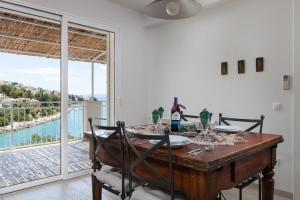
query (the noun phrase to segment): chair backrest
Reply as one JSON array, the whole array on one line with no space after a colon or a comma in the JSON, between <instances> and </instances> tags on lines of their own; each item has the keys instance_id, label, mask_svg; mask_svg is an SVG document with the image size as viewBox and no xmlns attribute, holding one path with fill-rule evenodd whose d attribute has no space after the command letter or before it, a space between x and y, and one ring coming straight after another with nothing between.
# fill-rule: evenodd
<instances>
[{"instance_id":1,"label":"chair backrest","mask_svg":"<svg viewBox=\"0 0 300 200\"><path fill-rule=\"evenodd\" d=\"M231 124L227 121L243 122L248 123L254 123L253 125L243 131L248 132L249 132L253 130L258 127L259 127L259 132L261 135L263 127L264 115L261 115L260 119L243 119L237 118L223 117L222 113L220 113L219 116L219 124L220 126L223 122L225 125L229 125Z\"/></svg>"},{"instance_id":2,"label":"chair backrest","mask_svg":"<svg viewBox=\"0 0 300 200\"><path fill-rule=\"evenodd\" d=\"M89 121L92 134L93 154L92 163L93 161L93 168L95 172L100 166L101 168L101 164L105 164L119 169L121 170L124 166L123 164L125 159L124 154L124 142L123 137L121 133L121 122L116 122L117 126L113 127L114 126L102 126L93 124L93 121L91 117L87 120ZM120 141L120 145L118 145L120 154L116 154L111 147L112 147L110 143L114 138L114 140L118 139ZM110 133L106 138L102 137L101 140L96 134L96 129L98 130L111 131L111 135ZM113 161L109 163L104 159L100 158L98 153L103 150L106 155Z\"/></svg>"},{"instance_id":3,"label":"chair backrest","mask_svg":"<svg viewBox=\"0 0 300 200\"><path fill-rule=\"evenodd\" d=\"M141 185L146 184L151 187L159 187L166 190L170 191L170 195L172 200L174 199L174 179L173 175L172 156L170 141L169 136L169 130L166 129L164 135L136 135L137 139L150 140L157 140L157 143L150 148L146 151L139 151L134 144L130 139L125 129L125 124L121 122L124 135L124 138L128 148L127 152L132 152L134 156L129 156L130 188L132 188L132 178L138 181ZM155 154L155 152L162 147L166 149L167 153L168 171L167 176L158 171L151 163L146 160ZM139 166L143 165L146 169L149 174L153 179L150 178L150 180L138 175L136 171Z\"/></svg>"},{"instance_id":4,"label":"chair backrest","mask_svg":"<svg viewBox=\"0 0 300 200\"><path fill-rule=\"evenodd\" d=\"M125 166L126 162L125 161L125 155L124 140L121 127L121 122L118 121L116 127L106 126L93 125L92 120L92 118L89 118L88 120L90 124L92 135L92 141L94 149L93 150L94 155L93 156L93 166L94 172L98 169L100 164L100 168L102 163L116 168L120 171L122 176L121 191L118 191L121 196L122 199L125 199L126 194L125 183L125 175L126 177ZM94 128L101 130L111 131L111 133L106 138L102 138L100 139L96 134ZM105 162L105 159L101 159L98 154L100 150L103 150L107 157L108 155L111 160L113 160L114 164ZM117 152L112 150L112 145L110 144L112 139L117 140L119 140L120 143L119 148ZM110 187L106 187L104 184L102 187L114 193L116 191ZM113 145L114 147L117 145Z\"/></svg>"},{"instance_id":5,"label":"chair backrest","mask_svg":"<svg viewBox=\"0 0 300 200\"><path fill-rule=\"evenodd\" d=\"M182 114L181 117L182 120L185 121L190 121L188 120L189 118L194 119L199 119L199 116L194 115L190 115Z\"/></svg>"}]
</instances>

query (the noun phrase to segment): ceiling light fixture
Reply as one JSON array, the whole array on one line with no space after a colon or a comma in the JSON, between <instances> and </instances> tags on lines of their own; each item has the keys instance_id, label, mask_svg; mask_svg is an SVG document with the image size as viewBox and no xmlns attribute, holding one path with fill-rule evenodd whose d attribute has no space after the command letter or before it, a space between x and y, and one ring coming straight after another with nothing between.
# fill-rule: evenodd
<instances>
[{"instance_id":1,"label":"ceiling light fixture","mask_svg":"<svg viewBox=\"0 0 300 200\"><path fill-rule=\"evenodd\" d=\"M191 17L197 14L201 9L201 5L197 2L194 0L156 0L148 5L145 9L145 13L150 16L155 18L166 19L182 19Z\"/></svg>"}]
</instances>

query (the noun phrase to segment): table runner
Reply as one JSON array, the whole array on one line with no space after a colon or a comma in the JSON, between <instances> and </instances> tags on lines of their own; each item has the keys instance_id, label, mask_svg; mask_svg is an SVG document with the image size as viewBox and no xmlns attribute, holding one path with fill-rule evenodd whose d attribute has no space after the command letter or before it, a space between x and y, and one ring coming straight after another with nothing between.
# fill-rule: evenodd
<instances>
[{"instance_id":1,"label":"table runner","mask_svg":"<svg viewBox=\"0 0 300 200\"><path fill-rule=\"evenodd\" d=\"M175 133L170 133L170 135L179 135L189 137L191 141L191 143L199 145L228 145L232 146L237 143L242 143L247 142L247 141L243 135L238 133L234 134L230 134L222 132L212 131L214 130L209 130L208 132L204 133L191 132ZM163 134L163 130L168 127L168 125L164 125L160 127L158 133L153 132L155 129L153 125L144 125L140 126L134 126L127 128L128 131L134 134L146 134L150 135L157 134Z\"/></svg>"}]
</instances>

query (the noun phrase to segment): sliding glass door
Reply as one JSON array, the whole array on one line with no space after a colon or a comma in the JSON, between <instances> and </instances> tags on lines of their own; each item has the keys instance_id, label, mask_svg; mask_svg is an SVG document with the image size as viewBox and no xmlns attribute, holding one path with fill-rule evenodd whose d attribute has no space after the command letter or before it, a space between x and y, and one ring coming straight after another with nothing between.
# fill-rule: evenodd
<instances>
[{"instance_id":1,"label":"sliding glass door","mask_svg":"<svg viewBox=\"0 0 300 200\"><path fill-rule=\"evenodd\" d=\"M69 154L68 159L68 173L72 173L88 169L91 169L91 162L89 158L88 146L88 142L84 137L84 132L91 130L88 123L88 118L92 117L95 123L102 124L107 124L108 113L107 109L108 99L107 88L108 50L108 37L109 33L101 30L73 23L69 23L68 32L68 45L69 53L68 70L69 74L68 78L69 82L68 86L69 98L69 108L68 121L69 125L68 140L68 150Z\"/></svg>"},{"instance_id":2,"label":"sliding glass door","mask_svg":"<svg viewBox=\"0 0 300 200\"><path fill-rule=\"evenodd\" d=\"M88 22L83 21L77 22L68 18L50 13L0 1L0 195L9 192L49 182L72 177L91 171L91 162L89 158L88 144L83 133L90 130L87 118L92 117L97 124L107 125L114 123L114 75L115 71L114 64L114 33L102 30L96 25L92 25Z\"/></svg>"},{"instance_id":3,"label":"sliding glass door","mask_svg":"<svg viewBox=\"0 0 300 200\"><path fill-rule=\"evenodd\" d=\"M0 189L20 184L56 176L61 174L61 105L60 75L61 67L60 61L61 57L61 23L58 16L54 16L55 19L4 8L0 8L0 164Z\"/></svg>"}]
</instances>

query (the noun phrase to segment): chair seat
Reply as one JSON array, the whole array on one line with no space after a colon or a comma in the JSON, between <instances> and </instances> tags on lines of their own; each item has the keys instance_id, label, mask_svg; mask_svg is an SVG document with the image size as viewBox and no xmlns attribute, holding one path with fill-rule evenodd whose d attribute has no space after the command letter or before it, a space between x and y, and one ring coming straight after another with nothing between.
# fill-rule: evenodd
<instances>
[{"instance_id":1,"label":"chair seat","mask_svg":"<svg viewBox=\"0 0 300 200\"><path fill-rule=\"evenodd\" d=\"M151 188L147 187L141 187L134 190L131 195L131 200L170 200L171 198L171 197L168 193L161 190ZM184 198L183 197L175 196L175 198L173 199L180 200L184 200Z\"/></svg>"},{"instance_id":2,"label":"chair seat","mask_svg":"<svg viewBox=\"0 0 300 200\"><path fill-rule=\"evenodd\" d=\"M122 176L116 169L106 165L103 165L101 169L95 173L94 174L99 181L104 184L111 186L114 190L121 191L122 191ZM125 179L124 184L125 188L127 188L129 184L129 183L128 179Z\"/></svg>"}]
</instances>

